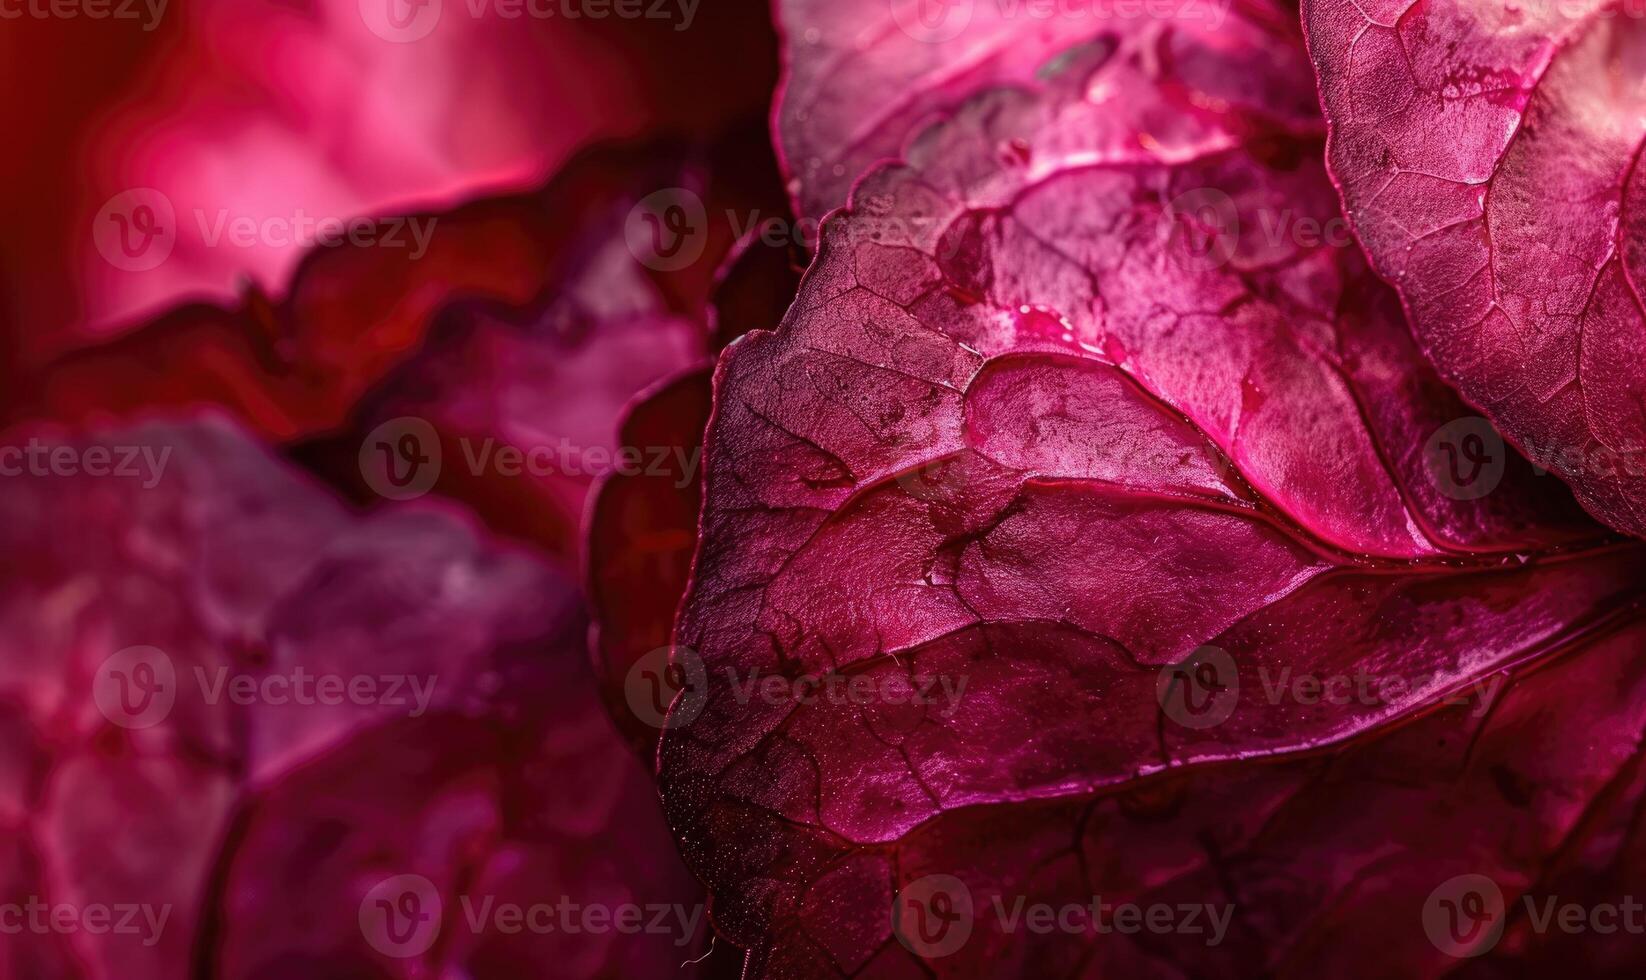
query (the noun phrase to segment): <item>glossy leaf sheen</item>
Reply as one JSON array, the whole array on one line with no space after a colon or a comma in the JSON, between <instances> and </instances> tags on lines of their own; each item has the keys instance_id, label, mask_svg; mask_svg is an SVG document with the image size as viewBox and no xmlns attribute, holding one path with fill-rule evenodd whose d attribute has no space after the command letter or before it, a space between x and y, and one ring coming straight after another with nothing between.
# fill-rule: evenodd
<instances>
[{"instance_id":1,"label":"glossy leaf sheen","mask_svg":"<svg viewBox=\"0 0 1646 980\"><path fill-rule=\"evenodd\" d=\"M1205 147L1176 163L1137 162L1091 125L1108 61L1085 48L1055 61L1033 86L981 93L910 144L907 164L878 169L856 184L850 209L825 224L820 252L781 328L745 338L721 359L708 438L702 538L677 638L702 656L708 687L659 752L664 799L688 859L716 892L718 921L753 954L757 972L800 975L795 943L819 944L839 972L902 975L886 921L892 881L875 870L845 882L855 850L883 853L948 820L1017 823L1031 802L1091 799L1183 767L1244 770L1262 758L1325 751L1401 725L1468 685L1584 644L1593 631L1635 615L1646 554L1575 517L1560 485L1515 468L1495 494L1469 502L1443 494L1421 458L1424 439L1467 411L1423 364L1388 293L1353 251L1263 232L1276 221L1336 214L1316 143L1269 131ZM1156 701L1156 677L1204 643L1225 649L1239 669L1240 695L1227 722L1206 730L1174 725ZM901 697L858 704L740 697L737 683L760 674L864 675ZM1366 672L1408 680L1402 693L1339 706L1264 698L1259 680L1283 670L1325 678ZM907 694L925 676L967 681L958 701L909 704ZM1174 211L1182 200L1224 200L1236 219L1212 226ZM925 870L961 874L970 855L940 847ZM990 851L991 874L1026 874L1030 864ZM965 974L978 961L958 956L927 968ZM1234 44L1227 71L1256 55ZM1149 85L1188 84L1164 73Z\"/></svg>"},{"instance_id":2,"label":"glossy leaf sheen","mask_svg":"<svg viewBox=\"0 0 1646 980\"><path fill-rule=\"evenodd\" d=\"M585 589L592 611L591 654L613 717L650 763L659 733L656 716L639 717L628 703L626 684L636 663L672 642L675 616L688 583L701 506L703 433L710 413L712 366L705 364L687 370L641 395L626 413L619 432L621 445L653 448L640 472L606 474L592 494L585 529ZM793 297L798 278L785 251L768 247L753 236L742 241L724 266L713 293L713 351L751 330L775 327Z\"/></svg>"},{"instance_id":3,"label":"glossy leaf sheen","mask_svg":"<svg viewBox=\"0 0 1646 980\"><path fill-rule=\"evenodd\" d=\"M1574 903L1586 910L1622 904L1646 871L1638 814L1646 796L1646 762L1635 739L1646 721L1646 630L1638 620L1624 630L1596 637L1580 653L1506 680L1491 699L1447 707L1332 754L1171 772L1119 792L947 812L894 842L859 845L790 831L784 871L803 865L812 875L792 915L784 917L752 957L756 975L773 977L1198 977L1439 976L1484 977L1629 975L1643 965L1637 935L1538 926L1533 914ZM953 875L966 885L975 910L964 949L941 959L920 959L891 936L886 913L897 891L929 874ZM1423 925L1433 892L1458 875L1485 875L1501 890L1509 914L1502 936L1477 959L1459 960L1432 945ZM1089 907L1094 895L1113 906L1165 907L1197 932L1110 931L1005 930L993 903ZM1226 910L1228 926L1216 944L1208 912L1191 919L1178 910L1187 902Z\"/></svg>"},{"instance_id":4,"label":"glossy leaf sheen","mask_svg":"<svg viewBox=\"0 0 1646 980\"><path fill-rule=\"evenodd\" d=\"M136 445L171 454L154 484L113 477L13 477L0 486L0 535L9 561L0 609L0 693L10 708L0 731L0 819L7 831L0 881L10 902L170 904L169 919L156 944L131 934L21 934L0 945L0 973L32 977L178 977L198 969L229 976L399 976L554 972L565 976L661 975L684 958L670 936L543 937L467 929L458 894L504 902L698 903L702 891L673 857L650 783L604 715L583 656L583 619L573 584L538 558L491 542L467 520L435 506L400 506L358 518L223 421L129 427L69 443L40 433L47 446ZM391 959L368 947L359 924L360 903L380 880L418 873L437 885L447 909L443 940L423 958ZM109 655L136 644L160 648L175 673L175 704L153 727L123 728L93 698ZM261 686L302 669L309 676L373 677L380 698L302 704L293 686ZM407 680L392 700L382 677L433 679L421 712ZM239 677L276 696L245 699L226 686Z\"/></svg>"},{"instance_id":5,"label":"glossy leaf sheen","mask_svg":"<svg viewBox=\"0 0 1646 980\"><path fill-rule=\"evenodd\" d=\"M1072 3L1049 5L993 0L780 0L774 7L784 39L785 70L774 109L774 128L798 214L816 219L845 204L852 183L880 160L901 157L907 142L935 117L949 114L975 92L996 84L1031 84L1056 56L1105 59L1109 69L1090 79L1094 107L1084 141L1110 158L1146 161L1183 159L1209 147L1223 146L1255 116L1300 128L1319 127L1318 114L1306 91L1308 67L1298 46L1274 43L1296 34L1295 13L1261 1L1240 10L1203 0L1167 5L1182 16L1157 16L1155 6ZM938 14L938 30L928 33L919 18Z\"/></svg>"},{"instance_id":6,"label":"glossy leaf sheen","mask_svg":"<svg viewBox=\"0 0 1646 980\"><path fill-rule=\"evenodd\" d=\"M1646 130L1646 29L1636 11L1614 3L1506 4L1460 0L1420 3L1309 0L1303 9L1330 129L1329 162L1358 235L1381 273L1398 287L1424 350L1467 400L1481 408L1530 458L1566 478L1588 511L1619 530L1646 535L1646 316L1640 285L1646 273L1646 174L1638 165Z\"/></svg>"}]
</instances>

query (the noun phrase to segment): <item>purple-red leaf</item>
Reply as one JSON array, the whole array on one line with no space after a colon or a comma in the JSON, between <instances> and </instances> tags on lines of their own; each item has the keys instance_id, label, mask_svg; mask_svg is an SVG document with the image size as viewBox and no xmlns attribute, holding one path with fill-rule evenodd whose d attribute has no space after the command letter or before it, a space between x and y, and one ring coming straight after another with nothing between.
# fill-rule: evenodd
<instances>
[{"instance_id":1,"label":"purple-red leaf","mask_svg":"<svg viewBox=\"0 0 1646 980\"><path fill-rule=\"evenodd\" d=\"M1464 0L1417 3L1308 0L1303 9L1330 129L1329 163L1356 231L1380 272L1398 288L1425 351L1448 379L1535 462L1567 479L1588 511L1619 530L1646 535L1646 316L1640 285L1646 273L1646 173L1638 166L1646 129L1646 24L1615 2L1505 4Z\"/></svg>"},{"instance_id":2,"label":"purple-red leaf","mask_svg":"<svg viewBox=\"0 0 1646 980\"><path fill-rule=\"evenodd\" d=\"M646 679L635 674L651 667L645 659L665 660L680 602L687 585L701 504L700 468L695 465L687 475L668 465L654 471L607 475L591 497L586 528L586 592L593 619L590 636L590 653L613 719L650 762L663 714L642 699L639 712L629 701ZM672 379L634 405L620 429L625 444L678 449L692 459L701 460L703 431L710 411L710 370L704 366Z\"/></svg>"},{"instance_id":3,"label":"purple-red leaf","mask_svg":"<svg viewBox=\"0 0 1646 980\"><path fill-rule=\"evenodd\" d=\"M1319 127L1318 113L1308 94L1308 66L1296 38L1296 14L1264 0L1234 9L1227 0L1171 0L1133 5L1073 2L1050 5L1021 0L781 0L774 6L785 41L785 69L774 114L774 126L797 214L812 221L843 205L855 180L884 158L900 158L908 140L935 116L946 115L983 87L1030 83L1056 69L1056 56L1086 63L1082 72L1092 105L1083 139L1088 148L1108 158L1140 161L1178 160L1227 145L1262 119L1299 128Z\"/></svg>"},{"instance_id":4,"label":"purple-red leaf","mask_svg":"<svg viewBox=\"0 0 1646 980\"><path fill-rule=\"evenodd\" d=\"M618 430L624 409L641 393L702 364L723 337L743 328L711 310L712 300L736 297L731 321L750 316L787 282L787 251L754 239L747 226L779 225L782 197L764 134L738 130L706 148L663 143L614 149L589 157L551 183L538 203L542 214L556 216L557 250L535 296L526 303L462 302L444 309L421 349L385 377L358 405L348 430L304 447L301 457L366 501L434 493L463 501L498 532L533 543L575 567L582 561L580 531L589 491L605 475L630 473L685 486L695 480L701 428L681 441L626 440ZM737 254L737 280L717 279L719 258ZM413 471L408 463L419 455L430 461ZM757 325L771 327L782 309Z\"/></svg>"},{"instance_id":5,"label":"purple-red leaf","mask_svg":"<svg viewBox=\"0 0 1646 980\"><path fill-rule=\"evenodd\" d=\"M688 370L645 393L628 411L619 430L622 445L650 448L643 468L606 474L591 495L585 528L585 589L594 619L590 639L591 655L614 719L648 760L652 757L667 701L659 691L654 702L646 673L665 666L679 604L687 587L701 507L702 440L711 405L711 367L706 364ZM712 312L714 352L752 329L769 329L777 325L794 294L797 278L786 251L764 246L753 237L741 241L716 282Z\"/></svg>"},{"instance_id":6,"label":"purple-red leaf","mask_svg":"<svg viewBox=\"0 0 1646 980\"><path fill-rule=\"evenodd\" d=\"M1639 937L1646 919L1637 888L1646 864L1638 815L1646 799L1646 762L1637 741L1646 720L1646 628L1639 622L1591 641L1581 652L1503 681L1488 699L1448 706L1336 753L1164 773L1120 792L1076 795L1050 802L951 810L895 841L858 843L788 830L787 848L749 861L775 878L806 866L792 911L779 917L753 955L754 975L776 977L1240 977L1399 976L1422 977L1627 976L1646 965ZM907 926L892 930L893 907Z\"/></svg>"},{"instance_id":7,"label":"purple-red leaf","mask_svg":"<svg viewBox=\"0 0 1646 980\"><path fill-rule=\"evenodd\" d=\"M1157 76L1110 94L1107 56L1086 46L1049 61L1033 84L979 94L910 143L907 163L875 170L855 185L850 208L824 224L818 256L782 326L730 347L717 369L700 548L677 633L680 686L659 755L665 802L688 859L716 892L718 920L773 975L798 975L819 953L840 974L903 975L919 968L886 960L891 888L884 864L854 877L855 852L888 853L947 820L993 820L1034 832L1038 806L1135 789L1141 777L1334 750L1421 716L1449 697L1487 701L1504 674L1586 645L1597 632L1638 616L1646 554L1578 516L1563 489L1497 450L1489 495L1442 450L1496 437L1426 368L1391 296L1332 225L1337 205L1313 139L1219 122L1245 112L1213 97L1220 74L1184 92ZM1171 162L1139 160L1098 124L1111 97L1147 102L1156 83L1207 109L1206 125L1231 136ZM976 854L992 878L1033 876L1041 865L1032 852ZM974 857L959 842L926 856L928 873L961 874ZM1370 676L1370 690L1339 700L1291 687L1297 676L1333 686ZM1222 71L1234 76L1259 55L1251 40L1229 40ZM1391 839L1385 860L1410 872L1429 859ZM1340 883L1307 864L1308 886L1329 895ZM1049 947L1020 935L1008 955L1034 957ZM959 957L933 969L991 974ZM1062 970L1097 956L1089 938ZM1215 874L1188 889L1207 896Z\"/></svg>"},{"instance_id":8,"label":"purple-red leaf","mask_svg":"<svg viewBox=\"0 0 1646 980\"><path fill-rule=\"evenodd\" d=\"M659 903L700 910L702 890L675 858L648 778L607 721L584 657L585 622L573 583L538 558L494 543L449 508L399 504L359 518L227 423L200 422L124 428L77 440L13 431L5 444L41 448L0 484L0 548L9 558L0 603L0 694L8 708L0 733L0 812L9 846L0 855L3 901L86 909L129 904L165 921L136 931L26 930L0 943L0 975L82 977L475 975L655 975L674 970L707 935L699 913L692 934L514 935L464 913L490 896L495 903L601 906ZM382 944L362 920L374 889L419 875L437 887L445 912L429 950Z\"/></svg>"}]
</instances>

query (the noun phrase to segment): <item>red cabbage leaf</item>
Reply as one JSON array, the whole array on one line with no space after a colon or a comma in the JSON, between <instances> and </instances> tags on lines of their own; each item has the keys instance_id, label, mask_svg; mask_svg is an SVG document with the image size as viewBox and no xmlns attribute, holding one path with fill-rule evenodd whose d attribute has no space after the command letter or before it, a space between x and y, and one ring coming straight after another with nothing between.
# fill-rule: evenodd
<instances>
[{"instance_id":1,"label":"red cabbage leaf","mask_svg":"<svg viewBox=\"0 0 1646 980\"><path fill-rule=\"evenodd\" d=\"M1393 298L1352 249L1310 235L1337 215L1317 141L1270 129L1166 163L1114 152L1092 94L1110 66L1106 51L1084 46L1051 61L1032 84L979 94L911 143L906 164L879 168L855 185L850 207L824 224L819 253L781 327L735 343L719 362L706 454L701 541L676 637L677 693L658 756L665 804L688 860L715 892L717 921L751 955L756 974L797 975L820 949L839 974L906 974L887 914L901 848L950 823L1036 832L1039 808L1142 792L1151 779L1197 780L1201 771L1260 781L1272 760L1352 751L1460 696L1484 701L1508 672L1544 663L1637 616L1646 554L1582 519L1561 486L1502 456L1493 494L1471 495L1428 444L1469 412L1421 360ZM922 866L960 877L974 858L990 879L1037 874L1048 846L1067 847L1067 820L1023 855L944 841ZM1341 704L1267 693L1279 677L1374 678L1376 691ZM1179 678L1212 669L1216 725L1188 724L1174 707ZM1390 865L1428 870L1429 856L1381 838ZM1306 862L1307 887L1332 895L1343 884ZM1304 807L1309 833L1335 832L1329 813ZM1035 957L1056 944L1019 940L1004 955ZM972 956L928 968L990 975ZM1068 971L1100 954L1089 936ZM1231 41L1230 72L1255 55ZM881 862L852 875L856 854ZM1215 873L1187 887L1203 897Z\"/></svg>"},{"instance_id":2,"label":"red cabbage leaf","mask_svg":"<svg viewBox=\"0 0 1646 980\"><path fill-rule=\"evenodd\" d=\"M774 109L774 128L798 215L813 221L845 203L854 181L880 160L901 158L906 142L935 117L947 114L983 87L1031 82L1059 56L1104 59L1107 69L1089 78L1093 109L1083 141L1109 159L1178 160L1228 145L1260 118L1298 129L1318 129L1319 117L1308 91L1309 69L1300 46L1275 42L1297 36L1296 13L1264 0L1233 10L1228 0L1168 0L1164 11L1157 4L1058 3L1005 0L781 0L774 7L784 39L785 70Z\"/></svg>"},{"instance_id":3,"label":"red cabbage leaf","mask_svg":"<svg viewBox=\"0 0 1646 980\"><path fill-rule=\"evenodd\" d=\"M0 876L5 901L168 907L159 933L23 932L0 943L0 973L30 977L349 976L540 973L581 977L672 973L707 937L701 917L691 935L611 933L590 937L470 929L461 897L520 903L660 903L700 909L703 891L674 856L650 780L606 718L584 655L585 620L574 583L538 558L493 542L449 505L395 504L359 518L229 424L208 421L107 430L71 442L42 432L9 435L90 461L92 447L140 449L135 475L15 475L0 482L0 548L9 558L0 595L0 693L8 707L0 732L0 816L7 831ZM422 876L440 895L444 914L429 950L375 946L360 917L373 888L406 875ZM320 676L344 678L346 697L321 687Z\"/></svg>"},{"instance_id":4,"label":"red cabbage leaf","mask_svg":"<svg viewBox=\"0 0 1646 980\"><path fill-rule=\"evenodd\" d=\"M1358 235L1379 270L1399 290L1424 351L1455 386L1535 462L1567 479L1589 512L1619 530L1646 535L1646 313L1640 286L1646 273L1646 172L1638 165L1646 134L1646 24L1619 4L1597 2L1505 4L1450 0L1433 3L1353 3L1348 0L1308 0L1303 9L1330 129L1328 161Z\"/></svg>"}]
</instances>

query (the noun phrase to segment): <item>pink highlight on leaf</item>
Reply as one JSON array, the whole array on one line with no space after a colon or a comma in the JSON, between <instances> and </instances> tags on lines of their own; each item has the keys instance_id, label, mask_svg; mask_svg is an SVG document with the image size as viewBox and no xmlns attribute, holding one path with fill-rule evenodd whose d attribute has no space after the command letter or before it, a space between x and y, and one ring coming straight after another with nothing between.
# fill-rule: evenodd
<instances>
[{"instance_id":1,"label":"pink highlight on leaf","mask_svg":"<svg viewBox=\"0 0 1646 980\"><path fill-rule=\"evenodd\" d=\"M1646 312L1639 289L1643 233L1639 158L1646 135L1646 28L1629 5L1604 3L1501 4L1458 0L1366 7L1343 0L1312 0L1303 7L1330 131L1328 161L1357 234L1378 269L1398 289L1424 351L1467 401L1479 407L1533 462L1567 480L1588 512L1621 531L1646 535Z\"/></svg>"}]
</instances>

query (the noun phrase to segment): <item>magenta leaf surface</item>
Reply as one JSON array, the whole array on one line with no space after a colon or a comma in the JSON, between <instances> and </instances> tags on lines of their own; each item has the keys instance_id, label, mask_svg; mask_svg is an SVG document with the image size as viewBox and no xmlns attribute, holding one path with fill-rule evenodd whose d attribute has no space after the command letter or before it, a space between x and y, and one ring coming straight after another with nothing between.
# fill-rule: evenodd
<instances>
[{"instance_id":1,"label":"magenta leaf surface","mask_svg":"<svg viewBox=\"0 0 1646 980\"><path fill-rule=\"evenodd\" d=\"M584 655L585 621L573 581L534 555L497 544L450 506L389 505L360 518L224 421L134 426L70 441L35 432L47 461L65 453L90 465L99 446L116 462L133 446L136 472L15 474L0 484L0 544L9 558L0 608L0 690L8 709L0 733L0 807L8 842L0 868L5 900L58 906L139 905L165 922L133 933L27 931L0 944L0 973L29 977L330 976L492 975L551 972L572 977L672 973L708 936L699 911L689 935L508 933L476 910L484 904L604 906L657 903L700 911L702 888L677 861L648 776L607 720ZM426 949L387 940L369 919L374 895L396 906L412 882L427 883L426 909L444 912L404 942L430 936Z\"/></svg>"},{"instance_id":2,"label":"magenta leaf surface","mask_svg":"<svg viewBox=\"0 0 1646 980\"><path fill-rule=\"evenodd\" d=\"M1646 865L1638 813L1646 800L1646 766L1637 739L1646 718L1646 629L1638 618L1625 629L1596 636L1582 652L1503 679L1488 698L1447 706L1335 753L1174 771L1137 782L1122 792L949 811L891 842L860 843L791 831L781 860L814 868L791 913L781 917L752 959L758 976L1047 977L1082 976L1209 977L1629 975L1643 965L1637 933L1588 929L1588 909L1626 910ZM1487 916L1458 943L1449 934L1448 906L1473 892ZM1551 926L1548 911L1579 908L1582 932ZM1037 908L1076 928L1030 928L1024 918ZM917 931L922 908L934 923L947 904L948 934ZM1120 917L1128 905L1162 921L1155 929ZM887 909L915 912L908 929L893 931Z\"/></svg>"},{"instance_id":3,"label":"magenta leaf surface","mask_svg":"<svg viewBox=\"0 0 1646 980\"><path fill-rule=\"evenodd\" d=\"M421 349L397 366L355 407L349 432L317 447L322 469L366 499L433 493L463 501L500 534L531 542L574 568L584 563L582 525L591 490L603 477L630 474L683 489L695 479L702 427L669 442L628 440L619 429L624 410L639 395L686 371L698 369L717 348L717 335L737 330L710 306L727 291L716 276L721 260L735 253L753 270L735 281L733 317L757 315L768 267L786 260L787 251L757 241L749 248L747 224L781 224L782 193L763 130L738 129L704 147L660 141L614 147L585 157L551 181L530 209L555 227L555 248L533 296L526 303L483 299L454 303L440 313ZM375 446L397 447L406 437L438 447L438 462L421 468L422 482L399 487L387 466L407 468L401 454L374 455ZM781 287L790 278L773 275L770 286ZM781 310L758 324L773 326Z\"/></svg>"},{"instance_id":4,"label":"magenta leaf surface","mask_svg":"<svg viewBox=\"0 0 1646 980\"><path fill-rule=\"evenodd\" d=\"M1147 4L1062 3L1053 5L992 0L782 0L774 5L784 40L785 71L774 112L774 127L798 215L814 220L845 204L852 183L881 159L901 157L906 143L936 116L947 114L980 89L999 84L1028 84L1047 71L1056 56L1102 62L1105 68L1088 76L1092 108L1083 137L1088 148L1111 159L1176 160L1228 144L1257 117L1304 129L1319 127L1318 113L1307 92L1308 65L1297 43L1296 13L1264 0L1234 7L1224 0L1172 0Z\"/></svg>"},{"instance_id":5,"label":"magenta leaf surface","mask_svg":"<svg viewBox=\"0 0 1646 980\"><path fill-rule=\"evenodd\" d=\"M665 803L688 860L716 894L717 923L750 953L755 975L920 975L893 934L892 895L912 879L935 873L1032 890L1090 809L1228 772L1233 788L1221 800L1196 787L1193 819L1228 820L1233 798L1261 824L1263 799L1241 795L1291 759L1332 758L1386 738L1425 763L1411 779L1436 801L1455 791L1444 753L1402 734L1452 700L1486 711L1506 680L1567 655L1595 656L1613 629L1637 629L1646 552L1583 519L1561 485L1508 460L1486 494L1445 466L1431 436L1459 423L1495 439L1424 363L1389 292L1346 239L1322 234L1338 213L1316 139L1289 130L1230 124L1244 109L1190 93L1227 137L1171 161L1139 160L1092 121L1106 112L1108 57L1087 45L1052 59L1030 83L979 93L909 143L906 163L877 169L855 184L849 208L824 223L819 253L781 327L734 344L720 362L708 435L701 542L676 634L679 687L658 757ZM926 949L927 972L984 976L1013 956L1021 974L1197 974L1183 956L1085 934L1067 956L1025 935L961 958ZM1137 889L1170 886L1210 903L1225 871L1214 854L1197 878L1182 855L1147 864L1140 850ZM1269 881L1259 854L1253 889L1289 882L1327 902L1347 886L1336 870L1309 860ZM1401 875L1433 871L1428 854L1392 835L1360 843ZM1204 972L1240 975L1254 951L1238 943L1209 952ZM1301 803L1298 834L1344 835L1327 807ZM1255 54L1231 39L1222 69L1235 75ZM1034 835L1021 852L1000 850L992 834ZM1140 842L1120 838L1101 860L1124 863ZM1158 77L1117 95L1147 102ZM1297 923L1249 927L1281 941ZM1608 737L1608 751L1633 752L1633 735ZM1322 701L1318 684L1357 693Z\"/></svg>"},{"instance_id":6,"label":"magenta leaf surface","mask_svg":"<svg viewBox=\"0 0 1646 980\"><path fill-rule=\"evenodd\" d=\"M652 760L669 700L662 690L650 690L650 676L666 668L677 610L687 587L700 514L702 440L712 403L712 362L705 362L649 389L629 407L618 434L623 446L650 447L644 466L628 472L604 474L591 494L584 524L585 590L591 612L590 653L614 719L646 759ZM740 243L723 267L713 293L712 319L714 352L750 330L775 327L794 295L798 279L786 251L764 246L753 235Z\"/></svg>"},{"instance_id":7,"label":"magenta leaf surface","mask_svg":"<svg viewBox=\"0 0 1646 980\"><path fill-rule=\"evenodd\" d=\"M1309 0L1303 9L1330 129L1329 163L1357 232L1380 272L1398 288L1424 350L1452 383L1535 462L1565 478L1589 512L1621 531L1646 535L1646 318L1640 286L1646 267L1645 175L1638 164L1646 130L1646 24L1618 3L1506 4L1453 0L1431 3L1354 3L1347 0Z\"/></svg>"},{"instance_id":8,"label":"magenta leaf surface","mask_svg":"<svg viewBox=\"0 0 1646 980\"><path fill-rule=\"evenodd\" d=\"M701 504L701 479L695 467L689 480L668 473L661 465L655 473L606 474L591 497L586 520L585 594L591 610L590 655L614 721L650 763L669 700L661 693L649 698L647 672L665 666L679 604L687 586ZM626 444L679 447L692 458L701 459L702 437L711 406L710 367L704 366L667 381L636 402L624 420L620 431Z\"/></svg>"}]
</instances>

